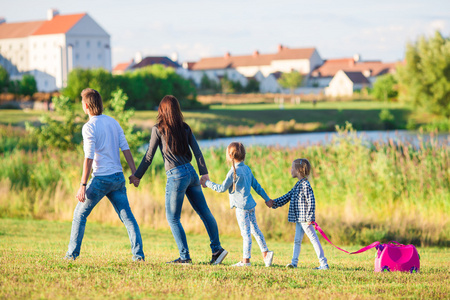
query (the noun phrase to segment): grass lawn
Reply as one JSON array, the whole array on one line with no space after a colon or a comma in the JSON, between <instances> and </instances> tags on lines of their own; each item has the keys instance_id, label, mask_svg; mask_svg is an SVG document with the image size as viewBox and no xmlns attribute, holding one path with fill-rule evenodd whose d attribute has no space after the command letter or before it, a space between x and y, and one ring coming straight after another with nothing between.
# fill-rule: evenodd
<instances>
[{"instance_id":1,"label":"grass lawn","mask_svg":"<svg viewBox=\"0 0 450 300\"><path fill-rule=\"evenodd\" d=\"M276 104L254 104L232 105L212 105L210 110L190 111L185 111L184 115L188 123L195 122L200 122L213 126L253 126L259 123L267 125L276 123L280 121L288 121L293 119L299 123L319 123L323 125L318 130L326 129L327 124L331 121L337 124L343 124L347 121L364 126L370 124L379 123L379 114L383 108L387 108L394 116L397 124L406 125L408 115L411 114L411 109L403 104L368 101L353 101L351 102L319 102L314 106L309 102L304 102L298 105L285 104L283 110ZM25 121L35 122L42 113L38 111L4 110L0 110L0 124L23 125ZM157 111L136 111L132 121L138 126L145 129L150 128L155 123Z\"/></svg>"},{"instance_id":2,"label":"grass lawn","mask_svg":"<svg viewBox=\"0 0 450 300\"><path fill-rule=\"evenodd\" d=\"M350 256L333 248L321 240L331 268L328 272L311 270L318 264L310 242L303 244L299 269L288 269L284 267L290 260L292 244L268 240L268 247L275 252L274 265L269 268L264 268L257 244L253 243L253 266L248 268L234 268L230 266L241 258L242 242L240 238L221 236L221 242L230 253L222 266L211 266L205 263L210 260L209 243L207 235L187 235L194 264L190 266L170 266L163 263L179 256L170 231L157 231L141 228L146 256L146 263L132 263L129 242L125 228L88 222L81 255L77 261L69 262L61 260L67 248L71 225L67 222L28 220L0 219L0 298L53 298L62 299L81 298L85 299L100 298L123 298L212 299L223 298L292 299L297 297L354 299L373 298L435 298L448 299L450 288L450 254L448 249L430 248L419 248L422 266L420 274L397 273L373 273L374 250L354 256ZM357 250L355 245L347 250Z\"/></svg>"}]
</instances>

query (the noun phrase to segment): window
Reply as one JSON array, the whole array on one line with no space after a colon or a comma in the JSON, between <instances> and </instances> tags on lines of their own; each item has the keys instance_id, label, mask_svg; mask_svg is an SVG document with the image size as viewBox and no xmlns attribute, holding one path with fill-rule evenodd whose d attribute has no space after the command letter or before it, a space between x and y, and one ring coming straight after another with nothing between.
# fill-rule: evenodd
<instances>
[{"instance_id":1,"label":"window","mask_svg":"<svg viewBox=\"0 0 450 300\"><path fill-rule=\"evenodd\" d=\"M43 43L43 48L46 48L46 42Z\"/></svg>"},{"instance_id":2,"label":"window","mask_svg":"<svg viewBox=\"0 0 450 300\"><path fill-rule=\"evenodd\" d=\"M75 48L78 48L79 44L78 40L76 40L75 43Z\"/></svg>"},{"instance_id":3,"label":"window","mask_svg":"<svg viewBox=\"0 0 450 300\"><path fill-rule=\"evenodd\" d=\"M86 43L86 47L89 48L90 47L90 43L89 39Z\"/></svg>"},{"instance_id":4,"label":"window","mask_svg":"<svg viewBox=\"0 0 450 300\"><path fill-rule=\"evenodd\" d=\"M97 45L98 43L98 48L101 48L101 41L98 41Z\"/></svg>"},{"instance_id":5,"label":"window","mask_svg":"<svg viewBox=\"0 0 450 300\"><path fill-rule=\"evenodd\" d=\"M98 54L98 60L101 60L102 59L102 55L100 54Z\"/></svg>"},{"instance_id":6,"label":"window","mask_svg":"<svg viewBox=\"0 0 450 300\"><path fill-rule=\"evenodd\" d=\"M87 60L90 60L90 54L87 54Z\"/></svg>"},{"instance_id":7,"label":"window","mask_svg":"<svg viewBox=\"0 0 450 300\"><path fill-rule=\"evenodd\" d=\"M79 58L79 54L77 52L75 55L75 59L78 60Z\"/></svg>"}]
</instances>

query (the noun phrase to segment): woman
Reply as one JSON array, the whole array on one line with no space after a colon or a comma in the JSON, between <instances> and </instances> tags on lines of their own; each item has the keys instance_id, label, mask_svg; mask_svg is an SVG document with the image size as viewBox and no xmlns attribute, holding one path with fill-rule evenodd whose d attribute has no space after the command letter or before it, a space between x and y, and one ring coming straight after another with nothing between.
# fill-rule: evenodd
<instances>
[{"instance_id":1,"label":"woman","mask_svg":"<svg viewBox=\"0 0 450 300\"><path fill-rule=\"evenodd\" d=\"M210 237L212 254L211 264L220 264L229 252L221 247L217 224L207 205L197 173L191 164L192 156L189 146L192 149L203 181L209 179L208 173L202 153L194 136L189 126L183 121L183 117L178 100L174 96L168 95L163 98L159 106L157 119L157 123L152 129L150 142L146 153L134 175L130 176L130 181L137 185L151 163L158 145L163 156L167 178L165 200L166 216L180 253L180 258L167 263L184 264L192 264L185 233L180 220L181 210L185 194L193 208L200 216Z\"/></svg>"}]
</instances>

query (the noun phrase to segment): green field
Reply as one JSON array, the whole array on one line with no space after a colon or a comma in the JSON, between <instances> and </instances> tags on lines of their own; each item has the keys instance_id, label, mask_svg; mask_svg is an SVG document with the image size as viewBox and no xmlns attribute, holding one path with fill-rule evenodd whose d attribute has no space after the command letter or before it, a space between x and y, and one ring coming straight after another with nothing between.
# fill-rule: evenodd
<instances>
[{"instance_id":1,"label":"green field","mask_svg":"<svg viewBox=\"0 0 450 300\"><path fill-rule=\"evenodd\" d=\"M306 238L302 246L299 269L285 269L285 265L290 262L292 243L268 240L268 247L275 252L273 267L264 268L257 244L253 245L252 267L235 269L229 265L241 260L242 240L237 237L221 236L222 244L230 253L221 266L211 266L207 264L210 258L209 242L206 234L187 236L193 260L193 266L170 266L163 263L178 257L178 251L169 230L154 231L147 228L141 228L146 256L146 263L132 263L129 242L125 228L121 226L103 225L88 221L81 254L77 261L71 262L62 260L68 245L71 223L65 222L0 219L0 298L5 299L92 299L96 298L129 299L157 298L176 299L292 299L298 297L315 298L361 299L386 298L448 299L450 290L450 254L447 248L418 248L421 258L421 271L417 274L396 272L388 273L373 273L374 249L359 255L350 256L333 248L321 240L331 269L327 271L311 270L318 265L312 246ZM349 251L358 247L348 247ZM93 214L100 212L94 209Z\"/></svg>"},{"instance_id":2,"label":"green field","mask_svg":"<svg viewBox=\"0 0 450 300\"><path fill-rule=\"evenodd\" d=\"M198 137L207 138L222 136L230 136L250 134L261 134L295 132L322 131L334 131L335 125L344 125L346 121L351 122L356 129L364 130L385 129L386 125L380 119L380 112L386 108L395 118L389 128L405 129L409 118L412 113L410 107L403 104L369 101L352 101L350 102L318 102L315 106L310 102L303 102L299 105L285 104L282 110L277 104L212 105L209 110L185 111L184 116ZM0 110L0 124L9 125L7 124L23 126L25 121L37 122L41 113L33 111L7 110ZM137 111L131 121L139 128L148 131L155 123L157 111ZM419 115L417 122L423 122L426 118Z\"/></svg>"}]
</instances>

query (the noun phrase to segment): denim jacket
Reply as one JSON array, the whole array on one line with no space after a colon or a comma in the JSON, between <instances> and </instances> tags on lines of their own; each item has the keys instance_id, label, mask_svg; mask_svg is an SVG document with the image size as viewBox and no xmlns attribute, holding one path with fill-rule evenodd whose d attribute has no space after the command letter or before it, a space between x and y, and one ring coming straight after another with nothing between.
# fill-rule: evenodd
<instances>
[{"instance_id":1,"label":"denim jacket","mask_svg":"<svg viewBox=\"0 0 450 300\"><path fill-rule=\"evenodd\" d=\"M233 176L234 170L232 166L231 168L222 184L218 184L211 181L206 181L206 186L217 192L221 193L228 190L230 199L230 207L234 209L234 207L246 210L250 210L256 206L256 203L251 194L251 188L253 188L267 203L270 199L253 175L250 168L243 162L241 162L235 165L236 169L235 191L233 193Z\"/></svg>"}]
</instances>

